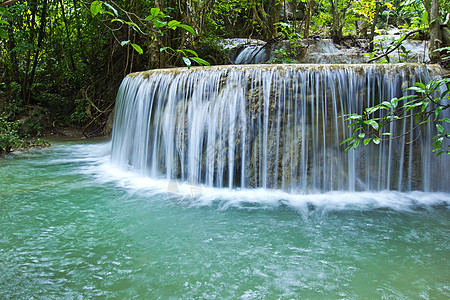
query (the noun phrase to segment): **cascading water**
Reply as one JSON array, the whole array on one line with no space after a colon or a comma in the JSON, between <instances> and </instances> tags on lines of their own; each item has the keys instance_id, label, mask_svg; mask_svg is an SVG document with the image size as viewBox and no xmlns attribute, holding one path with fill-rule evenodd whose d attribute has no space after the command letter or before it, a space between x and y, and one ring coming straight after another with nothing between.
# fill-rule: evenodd
<instances>
[{"instance_id":1,"label":"cascading water","mask_svg":"<svg viewBox=\"0 0 450 300\"><path fill-rule=\"evenodd\" d=\"M416 141L410 144L401 139L385 141L378 146L372 145L344 153L341 143L350 133L341 115L362 112L363 108L405 94L404 89L418 81L428 82L436 71L429 67L417 65L254 65L250 66L227 66L204 68L156 70L132 74L125 78L118 92L112 142L111 159L115 165L157 178L176 179L189 183L221 188L226 187L281 189L294 193L306 194L338 190L352 191L369 190L400 190L448 191L450 161L445 154L437 158L431 151L433 128L429 125L411 133L407 133L414 120L404 120L401 125L389 128L397 134L405 134L406 141Z\"/></svg>"},{"instance_id":2,"label":"cascading water","mask_svg":"<svg viewBox=\"0 0 450 300\"><path fill-rule=\"evenodd\" d=\"M265 49L264 50L264 45L252 45L246 47L241 50L234 61L235 64L256 64L263 63L268 60L268 56Z\"/></svg>"},{"instance_id":3,"label":"cascading water","mask_svg":"<svg viewBox=\"0 0 450 300\"><path fill-rule=\"evenodd\" d=\"M268 47L268 46L264 41L253 39L235 38L233 39L225 39L221 44L222 47L230 52L230 61L234 64L254 64L263 63L269 60L272 47Z\"/></svg>"}]
</instances>

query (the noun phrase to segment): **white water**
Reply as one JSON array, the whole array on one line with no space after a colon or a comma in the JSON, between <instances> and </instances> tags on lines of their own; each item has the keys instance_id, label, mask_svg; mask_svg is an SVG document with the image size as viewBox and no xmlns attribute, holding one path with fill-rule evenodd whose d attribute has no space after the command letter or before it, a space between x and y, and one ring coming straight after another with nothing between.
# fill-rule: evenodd
<instances>
[{"instance_id":1,"label":"white water","mask_svg":"<svg viewBox=\"0 0 450 300\"><path fill-rule=\"evenodd\" d=\"M192 184L176 180L156 179L119 168L110 162L110 153L111 142L98 144L86 145L58 146L56 151L61 158L55 159L45 164L81 164L77 172L93 178L95 182L102 186L112 184L120 189L124 189L130 193L152 198L156 195L163 195L169 200L183 206L194 207L209 207L214 206L222 210L234 208L250 210L255 209L273 209L283 206L290 208L307 215L311 212L325 211L391 209L397 211L409 211L419 208L429 208L433 206L448 206L450 202L450 194L439 192L423 192L419 191L407 192L390 191L386 190L373 192L369 191L358 192L336 191L304 195L288 193L282 190L266 189L228 189L209 187L203 184Z\"/></svg>"},{"instance_id":2,"label":"white water","mask_svg":"<svg viewBox=\"0 0 450 300\"><path fill-rule=\"evenodd\" d=\"M233 39L225 39L221 45L225 49L227 49L231 51L230 59L233 64L256 64L263 63L269 60L269 55L271 50L270 46L267 52L265 47L267 47L266 43L262 40L239 38Z\"/></svg>"},{"instance_id":3,"label":"white water","mask_svg":"<svg viewBox=\"0 0 450 300\"><path fill-rule=\"evenodd\" d=\"M429 126L422 128L421 137L414 143L414 147L406 146L403 140L386 141L377 146L363 147L345 154L340 144L350 133L340 115L362 111L363 107L403 95L402 89L418 81L427 82L431 79L428 68L416 65L354 66L318 65L256 66L159 70L128 76L122 84L118 94L112 144L111 162L121 170L154 180L178 181L195 187L201 185L202 192L213 187L234 189L239 188L254 194L261 188L266 193L275 193L277 199L290 198L278 195L279 190L292 194L310 195L338 191L350 192L346 197L355 191L449 191L449 159L444 155L436 159L430 148L433 129ZM401 128L390 128L398 134L405 133L411 122L405 121ZM416 139L419 131L405 137L409 140ZM228 189L223 192L225 197L232 192Z\"/></svg>"},{"instance_id":4,"label":"white water","mask_svg":"<svg viewBox=\"0 0 450 300\"><path fill-rule=\"evenodd\" d=\"M268 59L266 52L263 45L250 45L252 46L247 46L243 49L239 53L234 61L235 64L257 64L266 62Z\"/></svg>"}]
</instances>

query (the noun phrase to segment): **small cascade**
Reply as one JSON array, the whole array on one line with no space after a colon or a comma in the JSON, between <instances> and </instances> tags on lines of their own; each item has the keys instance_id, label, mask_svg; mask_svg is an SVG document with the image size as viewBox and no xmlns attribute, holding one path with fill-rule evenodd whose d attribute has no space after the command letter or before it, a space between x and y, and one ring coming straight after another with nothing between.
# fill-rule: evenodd
<instances>
[{"instance_id":1,"label":"small cascade","mask_svg":"<svg viewBox=\"0 0 450 300\"><path fill-rule=\"evenodd\" d=\"M236 64L257 64L262 63L267 61L267 55L263 45L255 45L253 46L248 46L243 49L237 56L234 62Z\"/></svg>"},{"instance_id":2,"label":"small cascade","mask_svg":"<svg viewBox=\"0 0 450 300\"><path fill-rule=\"evenodd\" d=\"M310 40L305 40L300 43L300 46L304 47L308 50L305 56L301 61L301 63L310 63L343 64L356 64L363 63L367 62L367 58L364 54L362 48L352 47L346 47L340 46L336 44L330 39L308 39Z\"/></svg>"},{"instance_id":3,"label":"small cascade","mask_svg":"<svg viewBox=\"0 0 450 300\"><path fill-rule=\"evenodd\" d=\"M403 62L420 63L428 60L428 53L429 49L427 41L411 40L406 40L402 42L402 46L388 55L391 63ZM394 34L380 35L375 37L375 45L384 49L388 49L388 47L392 47L393 42L395 46L395 42L400 39L401 35L399 34Z\"/></svg>"},{"instance_id":4,"label":"small cascade","mask_svg":"<svg viewBox=\"0 0 450 300\"><path fill-rule=\"evenodd\" d=\"M436 158L430 149L434 130L431 125L425 125L420 131L408 132L414 120L404 120L402 124L389 128L397 134L404 134L406 141L416 140L410 145L402 139L384 141L379 145L362 146L345 154L340 144L351 132L341 115L362 111L365 107L405 94L404 89L418 81L427 82L438 72L431 67L411 65L278 65L226 66L155 70L132 74L125 78L118 92L112 142L111 159L116 166L155 178L176 179L194 184L223 188L255 188L280 189L293 193L318 193L336 190L355 191L369 190L430 191L448 191L450 161L446 154Z\"/></svg>"},{"instance_id":5,"label":"small cascade","mask_svg":"<svg viewBox=\"0 0 450 300\"><path fill-rule=\"evenodd\" d=\"M232 39L225 39L221 44L222 47L230 52L230 61L234 64L238 64L242 65L247 64L259 64L267 62L271 57L271 52L274 45L269 45L265 42L261 40L254 39L238 38Z\"/></svg>"}]
</instances>

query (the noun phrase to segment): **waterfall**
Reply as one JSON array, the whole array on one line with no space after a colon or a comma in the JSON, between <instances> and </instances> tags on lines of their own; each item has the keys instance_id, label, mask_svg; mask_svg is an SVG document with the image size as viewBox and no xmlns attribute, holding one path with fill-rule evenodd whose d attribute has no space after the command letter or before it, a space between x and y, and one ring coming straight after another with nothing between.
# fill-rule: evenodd
<instances>
[{"instance_id":1,"label":"waterfall","mask_svg":"<svg viewBox=\"0 0 450 300\"><path fill-rule=\"evenodd\" d=\"M350 135L351 131L341 116L350 113L361 113L365 107L406 94L404 89L418 81L427 82L437 73L436 67L408 64L402 65L277 65L227 66L155 70L128 75L122 82L117 97L111 155L112 163L119 167L156 178L175 179L190 183L222 188L254 188L281 189L294 193L318 193L336 190L357 191L365 190L376 191L388 189L402 191L420 190L427 191L448 191L450 161L446 154L436 157L431 150L431 138L434 134L432 125L425 125L420 131L408 132L413 120L404 120L402 124L390 126L396 134L405 134L404 139L382 141L380 145L363 146L345 153L340 143ZM411 144L404 141L416 140Z\"/></svg>"},{"instance_id":2,"label":"waterfall","mask_svg":"<svg viewBox=\"0 0 450 300\"><path fill-rule=\"evenodd\" d=\"M241 50L234 61L235 64L256 64L263 63L269 59L265 49L264 50L264 45L250 45L252 46L248 46Z\"/></svg>"}]
</instances>

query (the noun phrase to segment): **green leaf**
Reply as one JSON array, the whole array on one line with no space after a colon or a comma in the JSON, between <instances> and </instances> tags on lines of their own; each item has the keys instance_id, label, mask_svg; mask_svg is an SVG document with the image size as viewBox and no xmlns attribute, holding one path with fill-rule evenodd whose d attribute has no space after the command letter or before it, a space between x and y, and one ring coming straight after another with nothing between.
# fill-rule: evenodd
<instances>
[{"instance_id":1,"label":"green leaf","mask_svg":"<svg viewBox=\"0 0 450 300\"><path fill-rule=\"evenodd\" d=\"M160 52L162 52L168 49L172 50L172 51L174 50L170 47L162 47L161 49L160 47Z\"/></svg>"},{"instance_id":2,"label":"green leaf","mask_svg":"<svg viewBox=\"0 0 450 300\"><path fill-rule=\"evenodd\" d=\"M90 7L90 9L91 13L95 16L96 15L102 11L102 6L103 2L99 1L93 1Z\"/></svg>"},{"instance_id":3,"label":"green leaf","mask_svg":"<svg viewBox=\"0 0 450 300\"><path fill-rule=\"evenodd\" d=\"M126 45L130 43L130 40L126 40L128 41L123 41L121 42L121 46L122 46Z\"/></svg>"},{"instance_id":4,"label":"green leaf","mask_svg":"<svg viewBox=\"0 0 450 300\"><path fill-rule=\"evenodd\" d=\"M363 141L363 142L366 147L369 143L370 143L371 139L372 138L368 138Z\"/></svg>"},{"instance_id":5,"label":"green leaf","mask_svg":"<svg viewBox=\"0 0 450 300\"><path fill-rule=\"evenodd\" d=\"M438 118L443 109L443 108L444 107L440 106L436 108L435 113L435 118Z\"/></svg>"},{"instance_id":6,"label":"green leaf","mask_svg":"<svg viewBox=\"0 0 450 300\"><path fill-rule=\"evenodd\" d=\"M392 102L386 101L384 101L380 104L386 106L388 108L392 108L393 107Z\"/></svg>"},{"instance_id":7,"label":"green leaf","mask_svg":"<svg viewBox=\"0 0 450 300\"><path fill-rule=\"evenodd\" d=\"M187 57L182 57L183 60L187 67L190 68L192 63L190 59Z\"/></svg>"},{"instance_id":8,"label":"green leaf","mask_svg":"<svg viewBox=\"0 0 450 300\"><path fill-rule=\"evenodd\" d=\"M440 148L442 144L444 137L441 137L435 141L433 145L434 145L434 147L433 152L440 150Z\"/></svg>"},{"instance_id":9,"label":"green leaf","mask_svg":"<svg viewBox=\"0 0 450 300\"><path fill-rule=\"evenodd\" d=\"M422 115L424 113L428 105L428 102L424 102L422 105L420 112Z\"/></svg>"},{"instance_id":10,"label":"green leaf","mask_svg":"<svg viewBox=\"0 0 450 300\"><path fill-rule=\"evenodd\" d=\"M370 120L366 123L371 126L373 126L371 127L375 130L378 130L379 129L379 125L376 121L372 120Z\"/></svg>"},{"instance_id":11,"label":"green leaf","mask_svg":"<svg viewBox=\"0 0 450 300\"><path fill-rule=\"evenodd\" d=\"M118 16L118 12L114 7L107 3L104 3L105 7L106 6L113 11L113 12L116 17Z\"/></svg>"},{"instance_id":12,"label":"green leaf","mask_svg":"<svg viewBox=\"0 0 450 300\"><path fill-rule=\"evenodd\" d=\"M422 93L426 92L425 91L425 90L416 86L415 87L411 87L407 88L407 90L416 91Z\"/></svg>"},{"instance_id":13,"label":"green leaf","mask_svg":"<svg viewBox=\"0 0 450 300\"><path fill-rule=\"evenodd\" d=\"M190 59L194 60L196 62L200 65L206 66L210 66L210 63L209 62L202 59L198 57L191 57Z\"/></svg>"},{"instance_id":14,"label":"green leaf","mask_svg":"<svg viewBox=\"0 0 450 300\"><path fill-rule=\"evenodd\" d=\"M163 22L158 19L153 19L153 22L154 26L158 28L162 28L162 27L166 26L167 23L165 22Z\"/></svg>"},{"instance_id":15,"label":"green leaf","mask_svg":"<svg viewBox=\"0 0 450 300\"><path fill-rule=\"evenodd\" d=\"M159 15L161 12L159 8L151 8L151 12L150 10L152 16L156 17L159 16Z\"/></svg>"},{"instance_id":16,"label":"green leaf","mask_svg":"<svg viewBox=\"0 0 450 300\"><path fill-rule=\"evenodd\" d=\"M352 132L353 135L355 135L358 131L362 130L362 127L355 127Z\"/></svg>"},{"instance_id":17,"label":"green leaf","mask_svg":"<svg viewBox=\"0 0 450 300\"><path fill-rule=\"evenodd\" d=\"M175 30L181 22L174 20L170 21L169 21L167 25L169 29L171 29Z\"/></svg>"},{"instance_id":18,"label":"green leaf","mask_svg":"<svg viewBox=\"0 0 450 300\"><path fill-rule=\"evenodd\" d=\"M417 100L413 100L408 102L404 105L403 106L405 109L406 107L408 111L409 110L422 105L425 103L422 101L417 102Z\"/></svg>"},{"instance_id":19,"label":"green leaf","mask_svg":"<svg viewBox=\"0 0 450 300\"><path fill-rule=\"evenodd\" d=\"M370 107L366 109L367 114L371 114L375 112L381 108L381 107L377 105L378 106L372 107ZM389 104L390 106L390 103Z\"/></svg>"},{"instance_id":20,"label":"green leaf","mask_svg":"<svg viewBox=\"0 0 450 300\"><path fill-rule=\"evenodd\" d=\"M139 26L135 23L133 22L123 21L121 21L125 24L131 27L132 29L133 27L133 30L137 31L141 31L142 33L142 31ZM118 20L120 20L119 18Z\"/></svg>"},{"instance_id":21,"label":"green leaf","mask_svg":"<svg viewBox=\"0 0 450 300\"><path fill-rule=\"evenodd\" d=\"M143 50L139 45L132 43L131 45L139 54L143 54Z\"/></svg>"},{"instance_id":22,"label":"green leaf","mask_svg":"<svg viewBox=\"0 0 450 300\"><path fill-rule=\"evenodd\" d=\"M377 137L375 138L373 138L373 143L377 145L381 144L380 143L380 139Z\"/></svg>"},{"instance_id":23,"label":"green leaf","mask_svg":"<svg viewBox=\"0 0 450 300\"><path fill-rule=\"evenodd\" d=\"M359 119L363 118L361 117L363 116L356 114L352 114L354 115L345 115L349 117L345 119L345 121Z\"/></svg>"},{"instance_id":24,"label":"green leaf","mask_svg":"<svg viewBox=\"0 0 450 300\"><path fill-rule=\"evenodd\" d=\"M392 101L392 102L397 101L395 102L396 104L401 100L406 100L412 98L416 98L419 96L415 94L410 95L404 96L398 99L395 99L395 97Z\"/></svg>"},{"instance_id":25,"label":"green leaf","mask_svg":"<svg viewBox=\"0 0 450 300\"><path fill-rule=\"evenodd\" d=\"M339 144L341 145L348 142L352 141L352 140L356 137L352 136L346 139L342 142Z\"/></svg>"},{"instance_id":26,"label":"green leaf","mask_svg":"<svg viewBox=\"0 0 450 300\"><path fill-rule=\"evenodd\" d=\"M188 49L183 50L189 53L190 53L196 57L198 57L198 55L195 51Z\"/></svg>"},{"instance_id":27,"label":"green leaf","mask_svg":"<svg viewBox=\"0 0 450 300\"><path fill-rule=\"evenodd\" d=\"M415 116L415 123L418 123L419 119L420 119L422 114L421 113L417 113Z\"/></svg>"},{"instance_id":28,"label":"green leaf","mask_svg":"<svg viewBox=\"0 0 450 300\"><path fill-rule=\"evenodd\" d=\"M427 27L428 25L428 12L425 10L422 16L421 21L421 27Z\"/></svg>"},{"instance_id":29,"label":"green leaf","mask_svg":"<svg viewBox=\"0 0 450 300\"><path fill-rule=\"evenodd\" d=\"M180 27L184 29L194 35L196 34L194 30L191 26L184 24L179 24L178 27Z\"/></svg>"},{"instance_id":30,"label":"green leaf","mask_svg":"<svg viewBox=\"0 0 450 300\"><path fill-rule=\"evenodd\" d=\"M359 134L358 133L358 137L361 139L363 139L365 137L365 133L363 132Z\"/></svg>"},{"instance_id":31,"label":"green leaf","mask_svg":"<svg viewBox=\"0 0 450 300\"><path fill-rule=\"evenodd\" d=\"M424 85L422 82L417 82L413 85L422 89L426 89L425 83Z\"/></svg>"},{"instance_id":32,"label":"green leaf","mask_svg":"<svg viewBox=\"0 0 450 300\"><path fill-rule=\"evenodd\" d=\"M0 19L0 24L7 25L9 25L9 23L5 20Z\"/></svg>"},{"instance_id":33,"label":"green leaf","mask_svg":"<svg viewBox=\"0 0 450 300\"><path fill-rule=\"evenodd\" d=\"M437 153L436 156L439 156L445 153L447 151L441 151Z\"/></svg>"},{"instance_id":34,"label":"green leaf","mask_svg":"<svg viewBox=\"0 0 450 300\"><path fill-rule=\"evenodd\" d=\"M439 124L436 124L436 127L439 132L443 133L444 132L444 128L443 125Z\"/></svg>"},{"instance_id":35,"label":"green leaf","mask_svg":"<svg viewBox=\"0 0 450 300\"><path fill-rule=\"evenodd\" d=\"M353 148L353 143L350 144L345 148L344 152L348 152L349 150Z\"/></svg>"},{"instance_id":36,"label":"green leaf","mask_svg":"<svg viewBox=\"0 0 450 300\"><path fill-rule=\"evenodd\" d=\"M438 121L443 122L450 123L450 118L441 118L443 119L439 119Z\"/></svg>"}]
</instances>

